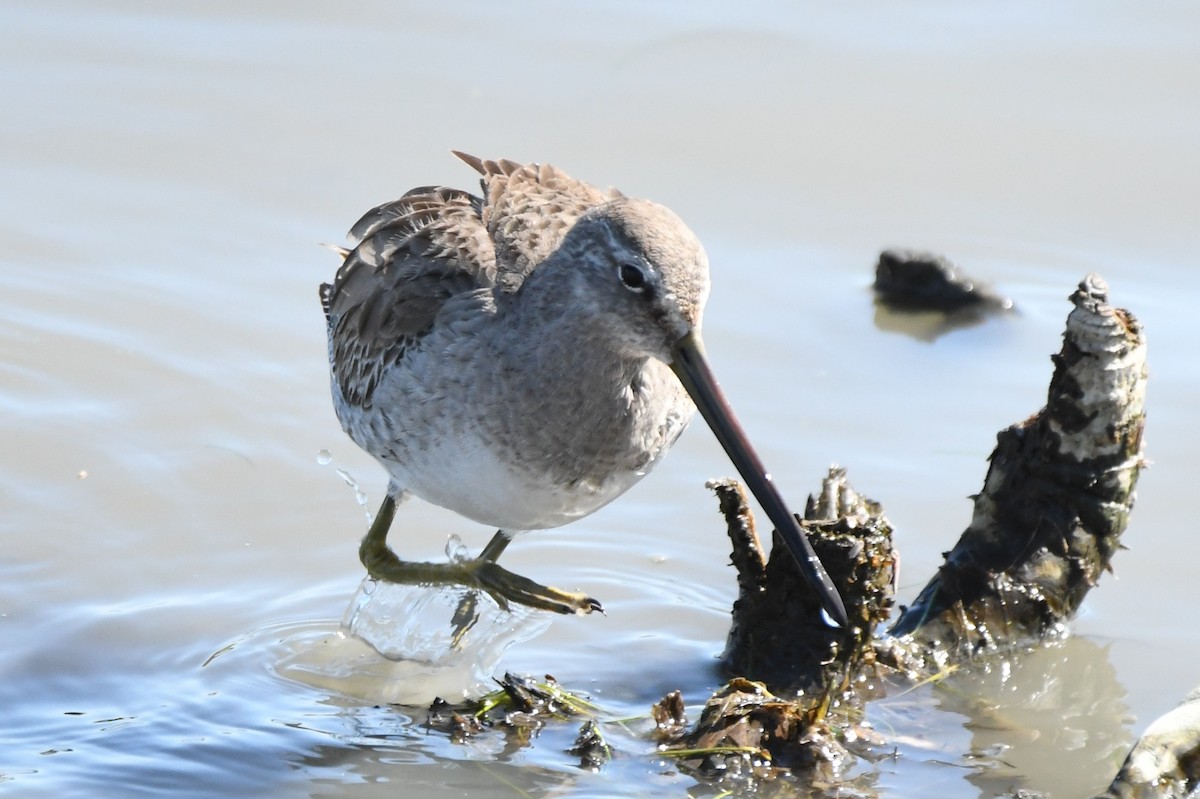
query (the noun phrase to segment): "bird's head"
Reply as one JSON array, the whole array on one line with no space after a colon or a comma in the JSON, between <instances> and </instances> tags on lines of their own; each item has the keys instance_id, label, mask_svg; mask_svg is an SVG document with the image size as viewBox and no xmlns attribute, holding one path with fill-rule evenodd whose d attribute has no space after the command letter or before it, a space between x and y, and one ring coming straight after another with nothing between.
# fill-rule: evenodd
<instances>
[{"instance_id":1,"label":"bird's head","mask_svg":"<svg viewBox=\"0 0 1200 799\"><path fill-rule=\"evenodd\" d=\"M573 302L599 323L602 334L626 348L627 354L659 358L671 367L750 489L770 517L829 616L840 626L847 625L847 613L839 594L748 439L708 365L700 335L702 313L709 291L708 261L700 242L688 227L671 210L651 202L620 197L587 211L568 233L560 250L579 272Z\"/></svg>"},{"instance_id":2,"label":"bird's head","mask_svg":"<svg viewBox=\"0 0 1200 799\"><path fill-rule=\"evenodd\" d=\"M620 197L591 209L580 218L566 236L559 251L569 259L581 279L576 285L575 307L589 306L602 327L626 348L629 355L654 357L670 364L677 341L699 331L709 290L708 259L698 239L679 217L664 206L648 201Z\"/></svg>"}]
</instances>

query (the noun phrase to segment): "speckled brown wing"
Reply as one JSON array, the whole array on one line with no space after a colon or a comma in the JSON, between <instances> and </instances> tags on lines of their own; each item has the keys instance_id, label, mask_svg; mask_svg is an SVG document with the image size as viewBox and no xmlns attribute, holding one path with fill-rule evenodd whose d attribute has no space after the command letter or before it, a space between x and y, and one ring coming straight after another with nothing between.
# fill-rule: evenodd
<instances>
[{"instance_id":1,"label":"speckled brown wing","mask_svg":"<svg viewBox=\"0 0 1200 799\"><path fill-rule=\"evenodd\" d=\"M351 246L332 284L322 284L320 294L329 328L331 371L347 404L370 409L373 394L384 372L403 358L405 350L428 332L442 306L453 296L495 285L496 263L494 248L482 220L483 201L467 192L444 188L426 187L412 190L398 200L371 209L350 231Z\"/></svg>"},{"instance_id":2,"label":"speckled brown wing","mask_svg":"<svg viewBox=\"0 0 1200 799\"><path fill-rule=\"evenodd\" d=\"M383 373L403 358L405 350L427 333L447 299L462 293L498 286L504 291L516 291L530 271L552 254L577 219L590 208L622 195L614 191L601 191L549 165L521 164L507 160L487 161L455 151L456 155L482 175L483 199L463 191L441 187L421 187L366 213L350 230L351 246L332 284L321 286L321 298L329 326L331 369L345 401L366 410Z\"/></svg>"},{"instance_id":3,"label":"speckled brown wing","mask_svg":"<svg viewBox=\"0 0 1200 799\"><path fill-rule=\"evenodd\" d=\"M531 270L552 254L577 219L590 208L622 196L615 190L602 191L587 183L575 179L553 166L542 164L521 164L507 160L489 161L455 151L455 155L480 173L485 200L481 215L495 248L499 283L504 290L515 291Z\"/></svg>"}]
</instances>

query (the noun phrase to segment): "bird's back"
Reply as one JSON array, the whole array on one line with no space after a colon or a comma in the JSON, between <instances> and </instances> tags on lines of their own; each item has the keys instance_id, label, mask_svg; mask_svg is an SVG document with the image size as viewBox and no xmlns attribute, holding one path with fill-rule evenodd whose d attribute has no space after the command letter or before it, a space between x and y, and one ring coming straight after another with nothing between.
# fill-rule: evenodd
<instances>
[{"instance_id":1,"label":"bird's back","mask_svg":"<svg viewBox=\"0 0 1200 799\"><path fill-rule=\"evenodd\" d=\"M573 224L587 210L619 195L614 192L603 192L548 165L523 165L507 160L487 161L456 152L457 156L481 174L482 197L446 187L421 187L367 212L350 230L350 246L332 284L322 284L320 294L328 325L332 378L344 404L369 410L383 371L403 359L405 352L430 331L449 299L483 289L515 292L531 271L553 253Z\"/></svg>"}]
</instances>

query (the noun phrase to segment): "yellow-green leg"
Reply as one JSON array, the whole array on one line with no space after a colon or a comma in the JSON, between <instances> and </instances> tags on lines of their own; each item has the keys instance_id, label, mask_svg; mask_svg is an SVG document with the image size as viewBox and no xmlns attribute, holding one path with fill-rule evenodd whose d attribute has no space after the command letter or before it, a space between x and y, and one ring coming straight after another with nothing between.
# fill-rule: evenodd
<instances>
[{"instance_id":1,"label":"yellow-green leg","mask_svg":"<svg viewBox=\"0 0 1200 799\"><path fill-rule=\"evenodd\" d=\"M540 584L504 569L494 563L512 538L502 531L497 532L478 558L461 562L436 563L401 560L387 545L386 538L394 517L396 506L395 498L389 494L384 500L359 549L360 560L374 579L406 585L458 585L487 591L504 609L511 602L543 610L566 614L586 614L603 609L598 601L580 593L572 593Z\"/></svg>"}]
</instances>

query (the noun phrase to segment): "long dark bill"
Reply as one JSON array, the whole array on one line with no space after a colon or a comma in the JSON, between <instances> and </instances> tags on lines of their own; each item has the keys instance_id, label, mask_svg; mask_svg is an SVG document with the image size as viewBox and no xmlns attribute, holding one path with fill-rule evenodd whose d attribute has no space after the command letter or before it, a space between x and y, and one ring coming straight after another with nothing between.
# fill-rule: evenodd
<instances>
[{"instance_id":1,"label":"long dark bill","mask_svg":"<svg viewBox=\"0 0 1200 799\"><path fill-rule=\"evenodd\" d=\"M843 627L848 625L847 612L840 596L801 528L750 443L718 384L706 359L699 336L693 332L682 338L677 344L671 366L742 477L780 534L797 563L801 572L820 597L822 605L830 617Z\"/></svg>"}]
</instances>

